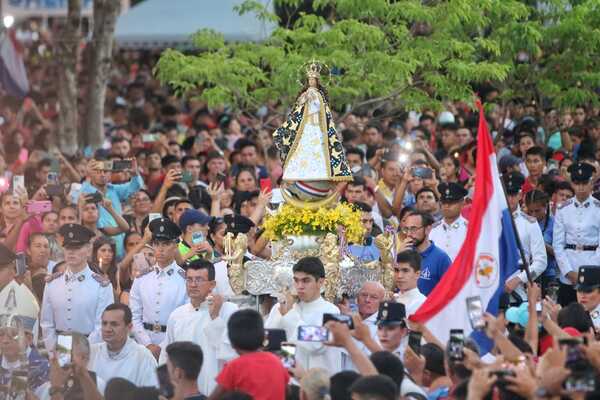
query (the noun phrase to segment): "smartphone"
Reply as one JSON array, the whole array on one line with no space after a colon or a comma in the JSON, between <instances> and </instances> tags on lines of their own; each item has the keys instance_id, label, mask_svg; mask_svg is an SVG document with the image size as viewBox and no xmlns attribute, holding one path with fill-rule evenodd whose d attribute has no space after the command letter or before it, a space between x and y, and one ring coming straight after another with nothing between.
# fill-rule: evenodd
<instances>
[{"instance_id":1,"label":"smartphone","mask_svg":"<svg viewBox=\"0 0 600 400\"><path fill-rule=\"evenodd\" d=\"M449 350L449 358L454 361L462 361L464 358L463 350L464 346L464 331L461 329L450 329Z\"/></svg>"},{"instance_id":2,"label":"smartphone","mask_svg":"<svg viewBox=\"0 0 600 400\"><path fill-rule=\"evenodd\" d=\"M22 175L14 175L13 178L13 190L17 187L25 188L24 176Z\"/></svg>"},{"instance_id":3,"label":"smartphone","mask_svg":"<svg viewBox=\"0 0 600 400\"><path fill-rule=\"evenodd\" d=\"M60 172L60 163L58 159L52 157L50 167L50 171L57 174Z\"/></svg>"},{"instance_id":4,"label":"smartphone","mask_svg":"<svg viewBox=\"0 0 600 400\"><path fill-rule=\"evenodd\" d=\"M594 372L592 367L587 370L581 371L575 371L570 374L565 381L564 385L566 392L590 392L595 391L596 387L596 381Z\"/></svg>"},{"instance_id":5,"label":"smartphone","mask_svg":"<svg viewBox=\"0 0 600 400\"><path fill-rule=\"evenodd\" d=\"M40 214L48 212L52 210L52 205L51 201L33 201L27 205L27 212L30 214Z\"/></svg>"},{"instance_id":6,"label":"smartphone","mask_svg":"<svg viewBox=\"0 0 600 400\"><path fill-rule=\"evenodd\" d=\"M164 397L169 399L174 396L174 388L170 380L168 372L167 365L163 364L156 369L156 372L159 384L159 394Z\"/></svg>"},{"instance_id":7,"label":"smartphone","mask_svg":"<svg viewBox=\"0 0 600 400\"><path fill-rule=\"evenodd\" d=\"M289 343L281 343L281 349L279 352L283 366L287 369L296 367L295 353L296 355L296 345Z\"/></svg>"},{"instance_id":8,"label":"smartphone","mask_svg":"<svg viewBox=\"0 0 600 400\"><path fill-rule=\"evenodd\" d=\"M559 286L557 282L550 282L546 288L546 291L545 296L546 296L551 299L554 303L558 303L558 296Z\"/></svg>"},{"instance_id":9,"label":"smartphone","mask_svg":"<svg viewBox=\"0 0 600 400\"><path fill-rule=\"evenodd\" d=\"M217 182L221 183L225 182L225 181L227 177L224 173L219 172L216 174L216 178Z\"/></svg>"},{"instance_id":10,"label":"smartphone","mask_svg":"<svg viewBox=\"0 0 600 400\"><path fill-rule=\"evenodd\" d=\"M270 193L272 190L272 183L270 178L263 178L261 179L260 180L260 190L263 191L265 190Z\"/></svg>"},{"instance_id":11,"label":"smartphone","mask_svg":"<svg viewBox=\"0 0 600 400\"><path fill-rule=\"evenodd\" d=\"M87 203L100 203L103 201L103 197L101 193L97 191L96 192L84 194L85 198Z\"/></svg>"},{"instance_id":12,"label":"smartphone","mask_svg":"<svg viewBox=\"0 0 600 400\"><path fill-rule=\"evenodd\" d=\"M191 172L187 171L184 171L181 176L181 182L184 183L191 183L193 179Z\"/></svg>"},{"instance_id":13,"label":"smartphone","mask_svg":"<svg viewBox=\"0 0 600 400\"><path fill-rule=\"evenodd\" d=\"M16 254L16 274L17 276L21 276L25 274L27 270L26 259L26 254L21 252Z\"/></svg>"},{"instance_id":14,"label":"smartphone","mask_svg":"<svg viewBox=\"0 0 600 400\"><path fill-rule=\"evenodd\" d=\"M160 219L162 216L162 214L158 213L149 213L149 223L156 219Z\"/></svg>"},{"instance_id":15,"label":"smartphone","mask_svg":"<svg viewBox=\"0 0 600 400\"><path fill-rule=\"evenodd\" d=\"M145 256L141 251L140 253L136 253L133 257L133 262L137 267L140 272L145 271L147 271L150 267L148 261Z\"/></svg>"},{"instance_id":16,"label":"smartphone","mask_svg":"<svg viewBox=\"0 0 600 400\"><path fill-rule=\"evenodd\" d=\"M322 326L313 326L306 325L298 327L298 341L317 342L326 342L329 338L329 333L328 329Z\"/></svg>"},{"instance_id":17,"label":"smartphone","mask_svg":"<svg viewBox=\"0 0 600 400\"><path fill-rule=\"evenodd\" d=\"M111 171L113 170L113 166L114 162L111 160L107 160L109 161L103 161L103 170L106 171Z\"/></svg>"},{"instance_id":18,"label":"smartphone","mask_svg":"<svg viewBox=\"0 0 600 400\"><path fill-rule=\"evenodd\" d=\"M202 243L205 239L204 235L201 231L197 231L192 233L192 244L197 244Z\"/></svg>"},{"instance_id":19,"label":"smartphone","mask_svg":"<svg viewBox=\"0 0 600 400\"><path fill-rule=\"evenodd\" d=\"M272 352L280 351L282 347L282 343L286 341L287 339L286 331L282 329L265 329L265 337L264 350Z\"/></svg>"},{"instance_id":20,"label":"smartphone","mask_svg":"<svg viewBox=\"0 0 600 400\"><path fill-rule=\"evenodd\" d=\"M565 338L559 339L558 343L560 348L566 347L566 367L572 369L579 369L582 365L586 364L586 360L579 347L579 346L583 345L583 341L579 338L575 337Z\"/></svg>"},{"instance_id":21,"label":"smartphone","mask_svg":"<svg viewBox=\"0 0 600 400\"><path fill-rule=\"evenodd\" d=\"M64 367L71 364L72 339L72 335L58 335L57 340L55 351L55 355L57 359L58 363L60 367Z\"/></svg>"},{"instance_id":22,"label":"smartphone","mask_svg":"<svg viewBox=\"0 0 600 400\"><path fill-rule=\"evenodd\" d=\"M49 184L45 186L45 191L48 196L62 196L63 194L64 189L62 185L60 184Z\"/></svg>"},{"instance_id":23,"label":"smartphone","mask_svg":"<svg viewBox=\"0 0 600 400\"><path fill-rule=\"evenodd\" d=\"M467 311L471 325L474 330L483 330L485 327L485 322L483 318L483 307L482 302L480 296L474 296L466 298Z\"/></svg>"},{"instance_id":24,"label":"smartphone","mask_svg":"<svg viewBox=\"0 0 600 400\"><path fill-rule=\"evenodd\" d=\"M348 326L350 330L354 329L354 326L353 321L351 316L343 314L324 313L323 316L323 325L324 325L329 321L334 321L344 323Z\"/></svg>"},{"instance_id":25,"label":"smartphone","mask_svg":"<svg viewBox=\"0 0 600 400\"><path fill-rule=\"evenodd\" d=\"M416 353L414 354L420 355L421 353L421 346L422 332L410 331L409 334L408 342L408 346Z\"/></svg>"},{"instance_id":26,"label":"smartphone","mask_svg":"<svg viewBox=\"0 0 600 400\"><path fill-rule=\"evenodd\" d=\"M505 387L508 383L506 379L506 377L510 376L512 377L516 377L516 375L515 371L507 369L503 369L499 370L489 372L490 377L495 375L497 377L496 384L500 390L506 390Z\"/></svg>"},{"instance_id":27,"label":"smartphone","mask_svg":"<svg viewBox=\"0 0 600 400\"><path fill-rule=\"evenodd\" d=\"M412 176L423 179L431 179L433 176L433 172L430 168L424 167L414 167L411 172Z\"/></svg>"},{"instance_id":28,"label":"smartphone","mask_svg":"<svg viewBox=\"0 0 600 400\"><path fill-rule=\"evenodd\" d=\"M112 170L114 171L118 171L131 170L132 166L132 160L126 159L124 160L113 160Z\"/></svg>"},{"instance_id":29,"label":"smartphone","mask_svg":"<svg viewBox=\"0 0 600 400\"><path fill-rule=\"evenodd\" d=\"M49 172L47 176L47 183L50 184L58 184L59 182L59 177L57 172Z\"/></svg>"},{"instance_id":30,"label":"smartphone","mask_svg":"<svg viewBox=\"0 0 600 400\"><path fill-rule=\"evenodd\" d=\"M156 134L143 134L142 137L142 141L145 143L151 142L155 142L158 138L158 135Z\"/></svg>"}]
</instances>

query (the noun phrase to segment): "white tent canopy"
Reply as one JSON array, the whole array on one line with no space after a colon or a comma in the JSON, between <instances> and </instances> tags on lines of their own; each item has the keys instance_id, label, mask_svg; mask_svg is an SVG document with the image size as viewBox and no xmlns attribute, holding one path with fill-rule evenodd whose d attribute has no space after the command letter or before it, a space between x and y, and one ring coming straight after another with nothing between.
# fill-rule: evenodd
<instances>
[{"instance_id":1,"label":"white tent canopy","mask_svg":"<svg viewBox=\"0 0 600 400\"><path fill-rule=\"evenodd\" d=\"M260 41L266 39L274 29L275 25L258 20L254 14L248 13L242 16L233 10L234 6L240 4L243 0L146 0L120 16L117 22L115 34L117 45L123 48L158 48L182 46L187 46L191 44L190 35L201 29L207 28L212 29L223 34L226 41Z\"/></svg>"}]
</instances>

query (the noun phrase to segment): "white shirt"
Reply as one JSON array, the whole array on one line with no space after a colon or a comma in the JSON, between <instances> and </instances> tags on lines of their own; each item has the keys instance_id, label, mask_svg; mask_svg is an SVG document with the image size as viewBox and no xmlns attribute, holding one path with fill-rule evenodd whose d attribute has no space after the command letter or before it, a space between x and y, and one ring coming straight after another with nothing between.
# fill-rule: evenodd
<instances>
[{"instance_id":1,"label":"white shirt","mask_svg":"<svg viewBox=\"0 0 600 400\"><path fill-rule=\"evenodd\" d=\"M341 371L341 350L338 348L327 346L319 342L312 342L298 341L297 338L298 327L306 325L322 326L323 313L340 313L338 307L320 297L309 303L303 302L295 303L291 310L283 316L279 311L280 303L276 304L271 310L265 324L265 328L272 329L285 329L288 342L296 343L296 361L306 370L313 368L323 368L331 375Z\"/></svg>"},{"instance_id":2,"label":"white shirt","mask_svg":"<svg viewBox=\"0 0 600 400\"><path fill-rule=\"evenodd\" d=\"M425 302L426 296L421 293L417 287L416 287L405 292L400 292L394 295L396 302L404 304L406 312L407 317L415 313L418 308Z\"/></svg>"},{"instance_id":3,"label":"white shirt","mask_svg":"<svg viewBox=\"0 0 600 400\"><path fill-rule=\"evenodd\" d=\"M594 251L588 251L572 249L565 249L565 245L579 245L598 246L600 242L600 202L591 196L582 203L575 198L570 199L557 208L554 221L553 236L553 247L557 263L560 270L560 281L564 284L572 284L565 276L570 272L578 272L578 268L582 265L600 265L600 246Z\"/></svg>"},{"instance_id":4,"label":"white shirt","mask_svg":"<svg viewBox=\"0 0 600 400\"><path fill-rule=\"evenodd\" d=\"M464 217L460 216L455 221L449 224L443 219L434 224L432 229L429 235L429 239L435 243L439 247L446 252L452 261L455 259L466 237L468 222Z\"/></svg>"},{"instance_id":5,"label":"white shirt","mask_svg":"<svg viewBox=\"0 0 600 400\"><path fill-rule=\"evenodd\" d=\"M161 345L162 350L159 359L159 364L165 364L168 357L165 349L171 343L178 341L190 341L200 346L203 353L203 363L198 379L198 385L201 393L211 394L216 385L215 379L221 369L224 362L237 357L236 353L231 347L227 333L227 322L232 314L238 309L237 305L229 302L224 302L217 317L213 321L210 316L207 303L203 302L198 308L194 308L190 302L175 309L171 314L167 323L167 330L165 338Z\"/></svg>"},{"instance_id":6,"label":"white shirt","mask_svg":"<svg viewBox=\"0 0 600 400\"><path fill-rule=\"evenodd\" d=\"M100 342L100 334L101 316L106 307L114 302L114 297L112 284L107 279L100 275L92 272L87 265L82 271L77 273L68 272L53 275L50 281L46 283L43 297L40 322L44 341L47 349L55 349L57 331L72 332L78 332L89 336L90 343Z\"/></svg>"},{"instance_id":7,"label":"white shirt","mask_svg":"<svg viewBox=\"0 0 600 400\"><path fill-rule=\"evenodd\" d=\"M145 329L143 324L157 324L165 326L171 313L178 307L188 302L185 280L185 272L173 261L170 265L162 269L157 266L136 278L131 289L129 302L133 318L133 330L136 341L145 346L151 344L160 345L165 336L165 332L155 332Z\"/></svg>"},{"instance_id":8,"label":"white shirt","mask_svg":"<svg viewBox=\"0 0 600 400\"><path fill-rule=\"evenodd\" d=\"M235 294L232 289L229 282L227 262L222 260L214 264L216 285L215 289L215 293L219 294L223 296L234 296Z\"/></svg>"},{"instance_id":9,"label":"white shirt","mask_svg":"<svg viewBox=\"0 0 600 400\"><path fill-rule=\"evenodd\" d=\"M529 263L529 268L532 279L535 280L544 272L547 267L547 257L544 239L541 229L536 219L527 215L518 208L513 214L515 224L526 258ZM527 282L527 275L525 271L518 271L509 278L518 277L524 285ZM526 298L526 292L523 284L519 285L515 290L522 298Z\"/></svg>"},{"instance_id":10,"label":"white shirt","mask_svg":"<svg viewBox=\"0 0 600 400\"><path fill-rule=\"evenodd\" d=\"M377 342L377 312L362 321L369 329L372 339ZM345 349L342 349L342 370L353 370L358 372L349 355ZM353 338L354 342L361 351L368 356L371 354L370 350L360 341Z\"/></svg>"},{"instance_id":11,"label":"white shirt","mask_svg":"<svg viewBox=\"0 0 600 400\"><path fill-rule=\"evenodd\" d=\"M114 377L118 377L126 379L138 386L151 386L158 387L158 382L156 374L157 363L153 355L145 346L138 344L130 338L128 338L122 350L117 354L109 354L106 343L104 342L91 345L90 360L87 366L89 370L95 372L98 377L107 382Z\"/></svg>"}]
</instances>

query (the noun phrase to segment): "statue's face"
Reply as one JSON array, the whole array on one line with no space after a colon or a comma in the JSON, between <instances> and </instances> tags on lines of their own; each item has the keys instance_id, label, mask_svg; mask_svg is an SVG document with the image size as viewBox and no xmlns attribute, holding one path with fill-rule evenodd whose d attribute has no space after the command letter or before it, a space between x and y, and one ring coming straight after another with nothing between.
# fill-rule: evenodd
<instances>
[{"instance_id":1,"label":"statue's face","mask_svg":"<svg viewBox=\"0 0 600 400\"><path fill-rule=\"evenodd\" d=\"M308 83L309 87L317 87L317 79L313 77L312 77L308 79Z\"/></svg>"}]
</instances>

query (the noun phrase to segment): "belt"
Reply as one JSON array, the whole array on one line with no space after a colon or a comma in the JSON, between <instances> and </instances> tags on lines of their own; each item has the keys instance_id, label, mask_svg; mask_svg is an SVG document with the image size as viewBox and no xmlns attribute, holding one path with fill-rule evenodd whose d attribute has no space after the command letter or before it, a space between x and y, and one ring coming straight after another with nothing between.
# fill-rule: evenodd
<instances>
[{"instance_id":1,"label":"belt","mask_svg":"<svg viewBox=\"0 0 600 400\"><path fill-rule=\"evenodd\" d=\"M157 323L156 324L144 323L143 322L143 327L147 330L151 331L155 333L164 332L166 332L167 327L165 325L161 325Z\"/></svg>"},{"instance_id":2,"label":"belt","mask_svg":"<svg viewBox=\"0 0 600 400\"><path fill-rule=\"evenodd\" d=\"M566 249L581 251L595 251L598 247L598 245L581 245L567 244L563 247Z\"/></svg>"}]
</instances>

